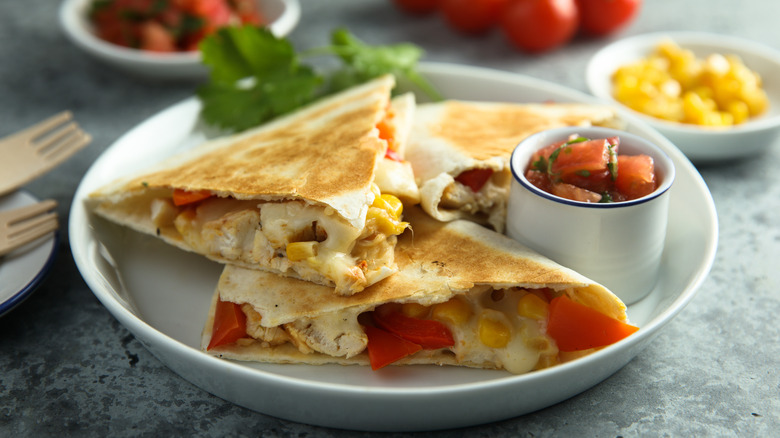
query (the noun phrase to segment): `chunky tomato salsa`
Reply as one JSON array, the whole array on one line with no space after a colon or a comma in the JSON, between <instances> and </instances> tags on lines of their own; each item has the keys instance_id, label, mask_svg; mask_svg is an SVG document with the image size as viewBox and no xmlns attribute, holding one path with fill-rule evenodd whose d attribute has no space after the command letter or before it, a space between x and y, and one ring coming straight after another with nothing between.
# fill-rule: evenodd
<instances>
[{"instance_id":1,"label":"chunky tomato salsa","mask_svg":"<svg viewBox=\"0 0 780 438\"><path fill-rule=\"evenodd\" d=\"M525 174L530 183L544 191L563 198L583 202L603 203L628 201L648 195L657 188L658 182L652 157L645 155L620 155L618 151L620 142L619 137L592 139L572 135L568 140L555 143L541 149L532 156Z\"/></svg>"},{"instance_id":2,"label":"chunky tomato salsa","mask_svg":"<svg viewBox=\"0 0 780 438\"><path fill-rule=\"evenodd\" d=\"M101 39L121 46L156 52L172 52L197 50L197 46L201 39L221 27L243 24L264 25L264 20L254 0L95 0L91 6L89 16L97 34Z\"/></svg>"}]
</instances>

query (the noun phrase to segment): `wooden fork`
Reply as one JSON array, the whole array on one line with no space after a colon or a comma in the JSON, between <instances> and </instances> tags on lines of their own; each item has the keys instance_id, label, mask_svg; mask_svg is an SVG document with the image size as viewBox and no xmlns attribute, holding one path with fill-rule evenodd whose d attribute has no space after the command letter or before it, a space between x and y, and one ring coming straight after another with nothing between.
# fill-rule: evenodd
<instances>
[{"instance_id":1,"label":"wooden fork","mask_svg":"<svg viewBox=\"0 0 780 438\"><path fill-rule=\"evenodd\" d=\"M58 165L88 144L91 140L90 136L78 127L76 122L71 120L73 116L68 110L0 140L0 195L8 193L35 179Z\"/></svg>"},{"instance_id":2,"label":"wooden fork","mask_svg":"<svg viewBox=\"0 0 780 438\"><path fill-rule=\"evenodd\" d=\"M0 258L13 250L38 239L58 228L57 214L53 210L57 205L56 201L49 199L30 205L6 211L0 212Z\"/></svg>"}]
</instances>

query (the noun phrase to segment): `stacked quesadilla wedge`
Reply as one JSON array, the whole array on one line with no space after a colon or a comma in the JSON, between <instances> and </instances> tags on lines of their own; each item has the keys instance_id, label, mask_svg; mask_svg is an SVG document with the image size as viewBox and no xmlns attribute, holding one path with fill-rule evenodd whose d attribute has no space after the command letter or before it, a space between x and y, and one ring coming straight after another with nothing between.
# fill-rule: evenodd
<instances>
[{"instance_id":1,"label":"stacked quesadilla wedge","mask_svg":"<svg viewBox=\"0 0 780 438\"><path fill-rule=\"evenodd\" d=\"M506 205L511 179L509 159L516 145L529 135L547 129L565 126L603 126L620 127L620 122L614 110L606 106L569 103L518 104L486 102L449 101L418 105L409 143L406 150L406 157L411 162L420 192L422 206L427 213L441 221L460 219L472 220L502 232L505 225Z\"/></svg>"},{"instance_id":2,"label":"stacked quesadilla wedge","mask_svg":"<svg viewBox=\"0 0 780 438\"><path fill-rule=\"evenodd\" d=\"M336 294L351 295L395 272L394 248L398 235L407 227L400 214L401 201L391 193L397 189L400 196L413 198L416 194L411 168L400 156L394 159L400 164L395 172L385 172L382 162L403 146L414 108L414 98L402 96L391 106L390 98L395 78L384 76L322 100L254 129L235 135L216 139L166 161L151 171L119 180L93 193L88 202L95 213L112 221L158 237L183 249L199 253L219 262L269 271L329 286Z\"/></svg>"},{"instance_id":3,"label":"stacked quesadilla wedge","mask_svg":"<svg viewBox=\"0 0 780 438\"><path fill-rule=\"evenodd\" d=\"M399 272L357 294L350 296L334 296L330 288L272 274L233 266L226 266L220 279L202 336L202 348L210 354L229 359L275 363L323 364L328 363L370 365L375 369L391 364L433 364L502 369L518 374L555 365L589 353L633 333L637 328L627 324L626 307L618 298L602 286L531 251L509 238L469 221L459 220L446 223L432 219L418 208L409 208L405 215L412 225L412 231L402 234L395 249Z\"/></svg>"}]
</instances>

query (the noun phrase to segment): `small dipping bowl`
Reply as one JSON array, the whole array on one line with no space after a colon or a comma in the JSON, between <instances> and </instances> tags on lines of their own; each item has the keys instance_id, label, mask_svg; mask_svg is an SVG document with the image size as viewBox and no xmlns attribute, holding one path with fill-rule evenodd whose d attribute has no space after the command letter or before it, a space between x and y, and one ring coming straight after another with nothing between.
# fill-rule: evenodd
<instances>
[{"instance_id":1,"label":"small dipping bowl","mask_svg":"<svg viewBox=\"0 0 780 438\"><path fill-rule=\"evenodd\" d=\"M511 157L510 165L513 176L508 203L507 233L510 237L562 265L606 286L626 304L631 304L643 299L655 286L661 262L668 220L669 191L675 176L674 163L662 150L644 138L615 129L595 127L568 127L543 131L531 136L519 143ZM589 203L565 199L543 191L529 182L525 175L531 156L540 149L556 142L567 140L573 134L592 139L619 137L618 155L648 155L653 157L658 186L651 194L634 200L610 203Z\"/></svg>"}]
</instances>

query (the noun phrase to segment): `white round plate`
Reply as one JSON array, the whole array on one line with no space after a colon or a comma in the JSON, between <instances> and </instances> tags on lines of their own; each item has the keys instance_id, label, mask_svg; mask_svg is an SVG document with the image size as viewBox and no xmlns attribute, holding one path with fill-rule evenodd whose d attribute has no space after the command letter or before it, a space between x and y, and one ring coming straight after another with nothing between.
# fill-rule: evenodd
<instances>
[{"instance_id":1,"label":"white round plate","mask_svg":"<svg viewBox=\"0 0 780 438\"><path fill-rule=\"evenodd\" d=\"M682 153L657 132L629 116L629 131L651 139L672 157L679 173L671 191L669 227L663 264L657 288L643 300L629 307L629 318L641 328L635 335L584 358L553 368L522 375L512 375L502 371L430 366L388 367L377 372L365 367L254 364L217 359L199 351L200 335L221 267L205 258L173 248L152 237L148 237L90 216L83 203L89 193L121 174L143 168L163 157L193 145L205 139L197 121L200 104L194 97L165 110L133 129L103 153L85 176L75 195L70 221L70 241L75 260L86 282L107 309L164 363L187 380L220 397L265 414L309 424L348 429L384 431L429 430L467 426L509 418L549 406L588 389L624 366L653 339L660 329L687 304L708 273L714 259L717 242L717 220L713 200L702 178ZM447 97L473 100L550 101L594 102L594 98L557 85L509 73L448 64L422 64L421 70Z\"/></svg>"},{"instance_id":2,"label":"white round plate","mask_svg":"<svg viewBox=\"0 0 780 438\"><path fill-rule=\"evenodd\" d=\"M53 265L59 240L57 232L53 232L51 235L33 243L22 247L4 256L0 256L0 316L10 311L33 293L44 279ZM0 197L0 212L33 204L39 201L35 196L23 191L19 191Z\"/></svg>"}]
</instances>

